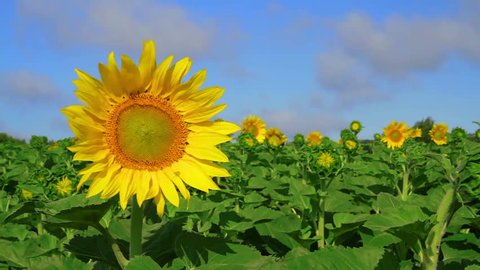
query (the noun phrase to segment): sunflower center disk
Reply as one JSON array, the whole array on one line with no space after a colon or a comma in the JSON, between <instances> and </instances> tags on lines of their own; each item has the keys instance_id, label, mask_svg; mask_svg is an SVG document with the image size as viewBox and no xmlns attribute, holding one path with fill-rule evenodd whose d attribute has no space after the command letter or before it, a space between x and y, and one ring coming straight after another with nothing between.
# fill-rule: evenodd
<instances>
[{"instance_id":1,"label":"sunflower center disk","mask_svg":"<svg viewBox=\"0 0 480 270\"><path fill-rule=\"evenodd\" d=\"M392 132L390 138L391 136L391 140L397 142L401 140L402 136L402 134L398 131L396 130Z\"/></svg>"},{"instance_id":2,"label":"sunflower center disk","mask_svg":"<svg viewBox=\"0 0 480 270\"><path fill-rule=\"evenodd\" d=\"M168 166L182 157L184 153L188 131L187 126L180 115L167 101L150 97L133 97L117 106L111 116L110 120L107 124L107 140L110 147L119 162L125 167L135 169L141 169L154 170Z\"/></svg>"},{"instance_id":3,"label":"sunflower center disk","mask_svg":"<svg viewBox=\"0 0 480 270\"><path fill-rule=\"evenodd\" d=\"M132 106L123 112L119 117L118 130L118 144L125 154L131 158L138 161L145 161L150 162L162 159L165 155L174 141L175 135L175 128L168 115L154 107L150 106Z\"/></svg>"}]
</instances>

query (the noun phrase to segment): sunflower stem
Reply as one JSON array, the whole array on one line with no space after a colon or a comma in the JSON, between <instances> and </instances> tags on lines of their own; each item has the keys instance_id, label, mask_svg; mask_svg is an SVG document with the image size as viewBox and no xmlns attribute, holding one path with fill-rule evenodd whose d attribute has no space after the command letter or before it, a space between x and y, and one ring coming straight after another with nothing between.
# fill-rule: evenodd
<instances>
[{"instance_id":1,"label":"sunflower stem","mask_svg":"<svg viewBox=\"0 0 480 270\"><path fill-rule=\"evenodd\" d=\"M134 257L142 254L142 237L143 215L143 208L138 205L136 198L134 195L131 200L131 228L130 233L131 231L130 248L130 260Z\"/></svg>"},{"instance_id":2,"label":"sunflower stem","mask_svg":"<svg viewBox=\"0 0 480 270\"><path fill-rule=\"evenodd\" d=\"M406 166L402 166L403 168L402 181L403 179L402 184L401 199L404 201L406 201L408 197L409 193L409 172Z\"/></svg>"},{"instance_id":3,"label":"sunflower stem","mask_svg":"<svg viewBox=\"0 0 480 270\"><path fill-rule=\"evenodd\" d=\"M122 269L124 269L128 263L128 261L123 254L118 244L108 230L99 224L98 223L92 226L97 229L108 241L111 247L117 261Z\"/></svg>"}]
</instances>

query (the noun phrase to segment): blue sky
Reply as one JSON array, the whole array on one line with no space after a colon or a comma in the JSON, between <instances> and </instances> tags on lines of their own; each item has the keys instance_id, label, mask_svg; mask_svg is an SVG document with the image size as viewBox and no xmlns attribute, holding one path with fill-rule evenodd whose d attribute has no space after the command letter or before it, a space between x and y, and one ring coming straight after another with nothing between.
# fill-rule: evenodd
<instances>
[{"instance_id":1,"label":"blue sky","mask_svg":"<svg viewBox=\"0 0 480 270\"><path fill-rule=\"evenodd\" d=\"M32 135L45 135L54 140L71 136L65 117L58 111L63 107L79 103L73 94L75 89L72 80L76 79L75 67L98 77L98 63L106 61L108 53L126 54L138 60L144 39L155 39L159 61L172 53L178 58L189 55L193 61L193 72L205 68L208 72L206 86L217 85L227 88L221 102L229 105L219 117L238 123L251 114L261 116L269 126L281 128L290 138L296 133L307 133L315 129L335 139L339 138L339 132L353 120L360 120L366 128L360 134L360 138L370 138L393 120L404 121L410 125L430 115L437 123L444 122L451 128L459 126L473 133L478 127L471 121L480 121L478 103L480 99L480 18L480 5L478 1L273 1L164 1L142 0L133 1L91 0L81 1L22 0L3 2L0 15L0 131L27 140Z\"/></svg>"}]
</instances>

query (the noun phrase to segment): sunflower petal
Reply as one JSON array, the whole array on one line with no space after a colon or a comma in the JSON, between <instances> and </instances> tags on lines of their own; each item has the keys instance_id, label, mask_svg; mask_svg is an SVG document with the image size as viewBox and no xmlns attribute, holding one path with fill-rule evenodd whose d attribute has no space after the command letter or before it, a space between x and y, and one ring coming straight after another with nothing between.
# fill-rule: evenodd
<instances>
[{"instance_id":1,"label":"sunflower petal","mask_svg":"<svg viewBox=\"0 0 480 270\"><path fill-rule=\"evenodd\" d=\"M163 216L164 212L165 204L165 199L163 195L160 191L154 199L155 202L157 206L156 211L157 209L157 213L160 217Z\"/></svg>"},{"instance_id":2,"label":"sunflower petal","mask_svg":"<svg viewBox=\"0 0 480 270\"><path fill-rule=\"evenodd\" d=\"M188 160L200 167L208 176L227 177L231 176L227 169L214 163L210 161L197 159L188 155L187 155L183 158L187 160Z\"/></svg>"},{"instance_id":3,"label":"sunflower petal","mask_svg":"<svg viewBox=\"0 0 480 270\"><path fill-rule=\"evenodd\" d=\"M136 179L137 173L138 171L130 169L124 169L125 173L121 175L120 182L120 197L119 199L120 205L122 209L126 209L129 200L133 195L135 190L133 180L135 179L136 181L140 181L143 179Z\"/></svg>"},{"instance_id":4,"label":"sunflower petal","mask_svg":"<svg viewBox=\"0 0 480 270\"><path fill-rule=\"evenodd\" d=\"M121 78L122 84L127 94L133 93L140 90L141 82L140 72L134 61L129 57L125 55L121 55L122 66L121 69Z\"/></svg>"},{"instance_id":5,"label":"sunflower petal","mask_svg":"<svg viewBox=\"0 0 480 270\"><path fill-rule=\"evenodd\" d=\"M166 178L167 176L175 185L180 192L183 197L188 200L190 198L190 194L184 183L180 177L174 173L173 172L169 167L163 169L163 173L164 173Z\"/></svg>"},{"instance_id":6,"label":"sunflower petal","mask_svg":"<svg viewBox=\"0 0 480 270\"><path fill-rule=\"evenodd\" d=\"M154 95L159 96L164 93L164 83L167 72L174 58L173 56L169 56L157 67L153 75L152 82L152 84L150 90Z\"/></svg>"},{"instance_id":7,"label":"sunflower petal","mask_svg":"<svg viewBox=\"0 0 480 270\"><path fill-rule=\"evenodd\" d=\"M99 63L99 72L101 76L104 86L108 92L110 92L117 96L121 96L123 93L123 88L121 82L120 73L117 66L114 54L113 52L109 54L108 60L108 64L106 65Z\"/></svg>"},{"instance_id":8,"label":"sunflower petal","mask_svg":"<svg viewBox=\"0 0 480 270\"><path fill-rule=\"evenodd\" d=\"M193 145L188 145L185 149L186 152L191 155L199 159L222 162L228 162L228 157L221 151L215 147L213 146L201 146L195 145L191 144Z\"/></svg>"},{"instance_id":9,"label":"sunflower petal","mask_svg":"<svg viewBox=\"0 0 480 270\"><path fill-rule=\"evenodd\" d=\"M176 189L169 177L168 177L163 173L160 171L158 171L157 178L159 181L160 187L166 199L171 203L177 207L179 206L179 197Z\"/></svg>"},{"instance_id":10,"label":"sunflower petal","mask_svg":"<svg viewBox=\"0 0 480 270\"><path fill-rule=\"evenodd\" d=\"M154 43L151 39L150 41L144 42L144 48L141 56L139 61L139 65L138 67L140 72L142 84L145 87L151 81L156 65L156 58L155 45Z\"/></svg>"},{"instance_id":11,"label":"sunflower petal","mask_svg":"<svg viewBox=\"0 0 480 270\"><path fill-rule=\"evenodd\" d=\"M200 145L204 146L207 145L212 146L227 142L231 140L231 137L217 133L213 132L190 132L187 140L189 144Z\"/></svg>"},{"instance_id":12,"label":"sunflower petal","mask_svg":"<svg viewBox=\"0 0 480 270\"><path fill-rule=\"evenodd\" d=\"M197 132L208 132L213 130L214 131L221 134L227 135L241 130L241 129L238 125L225 121L206 121L204 122L196 123L189 126L189 130Z\"/></svg>"},{"instance_id":13,"label":"sunflower petal","mask_svg":"<svg viewBox=\"0 0 480 270\"><path fill-rule=\"evenodd\" d=\"M206 121L212 118L212 117L220 112L225 109L227 105L225 104L215 106L211 107L204 107L191 111L190 111L184 115L184 119L186 122L193 123L197 123Z\"/></svg>"},{"instance_id":14,"label":"sunflower petal","mask_svg":"<svg viewBox=\"0 0 480 270\"><path fill-rule=\"evenodd\" d=\"M213 182L211 178L204 173L199 167L192 163L186 160L182 160L172 165L172 170L178 173L182 179L186 184L202 191L207 192L211 189L212 190L219 190L218 186Z\"/></svg>"}]
</instances>

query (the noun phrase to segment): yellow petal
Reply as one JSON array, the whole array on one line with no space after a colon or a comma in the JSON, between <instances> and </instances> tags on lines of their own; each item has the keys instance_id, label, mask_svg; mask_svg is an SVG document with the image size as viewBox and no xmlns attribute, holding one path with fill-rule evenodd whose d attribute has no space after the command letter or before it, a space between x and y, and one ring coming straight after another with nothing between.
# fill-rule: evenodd
<instances>
[{"instance_id":1,"label":"yellow petal","mask_svg":"<svg viewBox=\"0 0 480 270\"><path fill-rule=\"evenodd\" d=\"M103 160L109 156L111 154L110 149L106 149L98 150L93 148L93 149L84 150L80 152L75 153L74 157L73 158L74 161L99 161Z\"/></svg>"},{"instance_id":2,"label":"yellow petal","mask_svg":"<svg viewBox=\"0 0 480 270\"><path fill-rule=\"evenodd\" d=\"M124 169L120 169L118 172L107 185L103 191L101 195L101 198L106 199L108 199L114 196L118 193L120 192L120 186L121 182L124 177L125 173Z\"/></svg>"},{"instance_id":3,"label":"yellow petal","mask_svg":"<svg viewBox=\"0 0 480 270\"><path fill-rule=\"evenodd\" d=\"M164 168L162 173L166 174L165 175L165 177L169 178L175 185L185 199L189 199L190 198L190 194L184 183L180 177L174 173L171 169L167 167L168 168Z\"/></svg>"},{"instance_id":4,"label":"yellow petal","mask_svg":"<svg viewBox=\"0 0 480 270\"><path fill-rule=\"evenodd\" d=\"M218 133L226 135L231 134L240 130L242 129L237 125L226 121L207 121L205 122L204 122L193 124L189 126L189 130L199 132L208 132L212 130L213 130Z\"/></svg>"},{"instance_id":5,"label":"yellow petal","mask_svg":"<svg viewBox=\"0 0 480 270\"><path fill-rule=\"evenodd\" d=\"M213 146L206 146L192 145L188 145L185 149L186 152L191 155L199 159L222 162L228 162L228 158L224 153Z\"/></svg>"},{"instance_id":6,"label":"yellow petal","mask_svg":"<svg viewBox=\"0 0 480 270\"><path fill-rule=\"evenodd\" d=\"M178 173L184 182L190 186L203 191L207 193L210 189L215 190L219 189L217 185L213 182L211 178L204 173L199 167L192 163L186 160L181 160L176 163L174 163L171 167L174 172Z\"/></svg>"},{"instance_id":7,"label":"yellow petal","mask_svg":"<svg viewBox=\"0 0 480 270\"><path fill-rule=\"evenodd\" d=\"M211 132L190 132L187 140L189 144L206 146L207 145L212 146L220 144L231 140L231 137L217 133Z\"/></svg>"},{"instance_id":8,"label":"yellow petal","mask_svg":"<svg viewBox=\"0 0 480 270\"><path fill-rule=\"evenodd\" d=\"M159 96L163 94L164 84L165 78L168 70L174 58L173 56L169 56L157 67L155 71L152 79L151 92L155 95Z\"/></svg>"},{"instance_id":9,"label":"yellow petal","mask_svg":"<svg viewBox=\"0 0 480 270\"><path fill-rule=\"evenodd\" d=\"M141 85L141 79L139 70L134 61L129 57L125 55L121 55L122 66L121 69L121 79L123 87L127 94L133 93L145 89L140 89Z\"/></svg>"},{"instance_id":10,"label":"yellow petal","mask_svg":"<svg viewBox=\"0 0 480 270\"><path fill-rule=\"evenodd\" d=\"M103 171L93 182L90 186L88 190L87 197L91 197L96 195L102 192L106 188L108 184L114 177L118 172L118 170L122 167L118 164L112 164L112 165L108 167L108 169Z\"/></svg>"},{"instance_id":11,"label":"yellow petal","mask_svg":"<svg viewBox=\"0 0 480 270\"><path fill-rule=\"evenodd\" d=\"M196 158L195 158L188 155L184 156L184 159L188 160L194 163L202 169L208 176L227 177L231 176L229 172L225 168L218 165L210 161L204 160L200 160Z\"/></svg>"},{"instance_id":12,"label":"yellow petal","mask_svg":"<svg viewBox=\"0 0 480 270\"><path fill-rule=\"evenodd\" d=\"M165 201L163 194L162 195L161 190L154 199L157 206L157 213L160 217L163 216L164 213Z\"/></svg>"},{"instance_id":13,"label":"yellow petal","mask_svg":"<svg viewBox=\"0 0 480 270\"><path fill-rule=\"evenodd\" d=\"M138 175L138 172L136 176L134 174L134 179L133 179L137 184L136 195L137 201L139 206L141 206L146 198L151 184L151 176L149 172L147 171L141 171L141 176Z\"/></svg>"},{"instance_id":14,"label":"yellow petal","mask_svg":"<svg viewBox=\"0 0 480 270\"><path fill-rule=\"evenodd\" d=\"M184 119L186 122L193 123L197 123L206 121L212 118L212 117L220 112L225 109L227 105L225 104L215 106L211 107L204 107L191 111L190 111L184 115Z\"/></svg>"},{"instance_id":15,"label":"yellow petal","mask_svg":"<svg viewBox=\"0 0 480 270\"><path fill-rule=\"evenodd\" d=\"M99 63L99 72L101 76L102 80L107 91L117 96L121 96L123 93L123 89L121 81L120 75L113 52L109 54L108 60L108 64L106 65Z\"/></svg>"},{"instance_id":16,"label":"yellow petal","mask_svg":"<svg viewBox=\"0 0 480 270\"><path fill-rule=\"evenodd\" d=\"M153 171L148 171L149 175L150 175L149 188L148 188L145 200L151 199L155 197L158 193L160 188L160 185L157 179L157 173Z\"/></svg>"},{"instance_id":17,"label":"yellow petal","mask_svg":"<svg viewBox=\"0 0 480 270\"><path fill-rule=\"evenodd\" d=\"M156 63L156 57L155 46L154 42L152 40L144 42L144 48L141 56L139 62L139 69L141 77L141 79L143 87L147 87L145 86L152 80L153 72L155 71Z\"/></svg>"},{"instance_id":18,"label":"yellow petal","mask_svg":"<svg viewBox=\"0 0 480 270\"><path fill-rule=\"evenodd\" d=\"M167 76L166 74L164 88L167 92L163 92L169 94L173 89L179 85L180 85L182 79L188 72L189 71L192 64L191 60L187 57L186 57L175 63L167 72Z\"/></svg>"},{"instance_id":19,"label":"yellow petal","mask_svg":"<svg viewBox=\"0 0 480 270\"><path fill-rule=\"evenodd\" d=\"M134 179L139 181L142 179L135 179L136 170L128 169L124 169L125 172L120 180L120 185L119 202L122 209L126 209L129 200L133 195L135 191Z\"/></svg>"},{"instance_id":20,"label":"yellow petal","mask_svg":"<svg viewBox=\"0 0 480 270\"><path fill-rule=\"evenodd\" d=\"M179 197L176 189L172 182L165 174L158 170L157 175L162 192L167 200L175 206L178 207L179 205Z\"/></svg>"}]
</instances>

